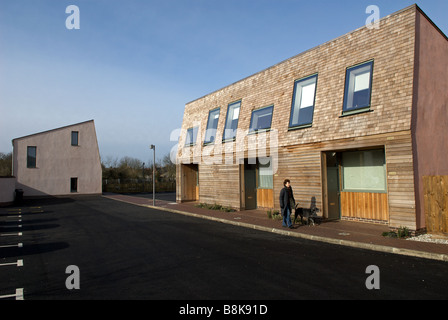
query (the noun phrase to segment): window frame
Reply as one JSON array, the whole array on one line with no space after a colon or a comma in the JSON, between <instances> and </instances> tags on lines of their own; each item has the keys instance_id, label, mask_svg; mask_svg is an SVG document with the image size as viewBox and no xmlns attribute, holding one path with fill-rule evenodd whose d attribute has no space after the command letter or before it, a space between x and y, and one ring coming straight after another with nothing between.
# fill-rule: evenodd
<instances>
[{"instance_id":1,"label":"window frame","mask_svg":"<svg viewBox=\"0 0 448 320\"><path fill-rule=\"evenodd\" d=\"M207 145L214 144L216 140L217 129L219 124L220 111L220 107L208 111L210 112L209 113L207 125L205 132L204 142L204 146ZM210 121L213 114L216 113L217 111L217 118L216 117L214 118L218 120L216 122L216 128L209 128L211 123L211 121ZM210 134L210 129L211 130L214 130L214 135ZM210 139L211 140L207 140L208 136L209 135L210 135ZM211 139L212 138L213 136L213 139Z\"/></svg>"},{"instance_id":2,"label":"window frame","mask_svg":"<svg viewBox=\"0 0 448 320\"><path fill-rule=\"evenodd\" d=\"M261 158L257 158L257 168L256 172L257 180L257 189L260 190L272 190L274 187L274 176L272 162L273 164L273 158L271 157L265 157ZM266 172L264 171L269 171L269 174L262 174L262 172ZM269 177L268 179L264 179L260 176L265 176ZM267 186L263 184L268 181L269 185Z\"/></svg>"},{"instance_id":3,"label":"window frame","mask_svg":"<svg viewBox=\"0 0 448 320\"><path fill-rule=\"evenodd\" d=\"M27 168L32 169L38 168L37 167L37 146L27 146ZM32 155L30 158L30 150L31 150L34 149L34 160L32 160Z\"/></svg>"},{"instance_id":4,"label":"window frame","mask_svg":"<svg viewBox=\"0 0 448 320\"><path fill-rule=\"evenodd\" d=\"M265 132L270 131L272 126L272 122L274 110L274 106L273 104L268 106L252 110L251 119L249 129L249 134L255 134L259 132ZM252 124L253 126L254 116L255 114L263 111L268 109L271 109L271 115L269 127L265 128L263 128L253 129Z\"/></svg>"},{"instance_id":5,"label":"window frame","mask_svg":"<svg viewBox=\"0 0 448 320\"><path fill-rule=\"evenodd\" d=\"M185 145L185 147L188 147L195 146L197 142L197 138L199 130L199 126L195 126L188 129L187 130ZM191 142L189 143L188 139L190 136L190 131L192 136L191 138Z\"/></svg>"},{"instance_id":6,"label":"window frame","mask_svg":"<svg viewBox=\"0 0 448 320\"><path fill-rule=\"evenodd\" d=\"M342 187L342 192L367 193L379 193L386 194L388 189L387 178L387 171L386 154L384 148L380 148L376 149L370 149L347 151L342 153L342 173L341 171L342 181L341 185ZM347 184L346 173L347 175L347 166L344 160L344 157L350 154L353 155L359 155L360 162L360 166L364 163L365 155L370 152L382 152L382 159L381 159L383 163L382 168L382 175L384 188L378 189L380 188L374 188L370 187L364 188L350 188Z\"/></svg>"},{"instance_id":7,"label":"window frame","mask_svg":"<svg viewBox=\"0 0 448 320\"><path fill-rule=\"evenodd\" d=\"M365 112L371 111L371 101L373 89L373 80L374 64L374 60L371 60L349 67L346 70L345 85L344 91L343 110L342 114L343 116ZM369 95L368 104L354 107L348 107L348 103L350 98L353 100L355 92L354 90L356 85L355 80L351 80L352 77L357 75L355 72L368 66L370 66L370 70L368 94Z\"/></svg>"},{"instance_id":8,"label":"window frame","mask_svg":"<svg viewBox=\"0 0 448 320\"><path fill-rule=\"evenodd\" d=\"M313 123L314 117L314 112L316 100L317 93L318 79L318 73L316 73L300 79L299 79L294 82L294 86L292 103L291 108L289 126L289 130L294 130L298 129L311 127ZM296 107L296 102L298 90L300 83L304 83L314 79L315 79L314 83L315 85L313 101L312 107L312 111L311 122L303 123L299 121L295 124L292 123ZM298 111L298 120L300 120L300 110L303 109L300 104ZM302 95L304 86L300 86L302 90Z\"/></svg>"},{"instance_id":9,"label":"window frame","mask_svg":"<svg viewBox=\"0 0 448 320\"><path fill-rule=\"evenodd\" d=\"M234 141L236 140L236 136L239 123L239 119L241 112L242 99L229 104L227 109L226 120L224 128L222 141L225 142L229 142ZM235 106L238 105L238 118L236 121L236 127L235 129L231 128L227 128L229 121L229 117L231 108ZM227 130L233 130L232 136L227 138L226 134ZM232 113L233 117L236 108L234 108ZM233 122L236 119L232 119Z\"/></svg>"},{"instance_id":10,"label":"window frame","mask_svg":"<svg viewBox=\"0 0 448 320\"><path fill-rule=\"evenodd\" d=\"M71 134L71 146L79 146L79 131L72 131ZM74 134L76 134L76 141L74 144Z\"/></svg>"}]
</instances>

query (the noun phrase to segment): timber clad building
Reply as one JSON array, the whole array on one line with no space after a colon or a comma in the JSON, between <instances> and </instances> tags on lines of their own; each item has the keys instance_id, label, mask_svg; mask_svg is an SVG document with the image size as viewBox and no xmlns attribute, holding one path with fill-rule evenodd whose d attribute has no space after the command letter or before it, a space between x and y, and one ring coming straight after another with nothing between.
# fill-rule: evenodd
<instances>
[{"instance_id":1,"label":"timber clad building","mask_svg":"<svg viewBox=\"0 0 448 320\"><path fill-rule=\"evenodd\" d=\"M262 208L280 209L278 196L286 178L290 179L296 199L302 207L317 206L325 218L363 221L386 224L392 228L407 227L413 231L426 228L422 176L448 175L448 162L446 156L448 145L448 39L421 10L416 4L380 20L379 29L364 27L298 55L249 77L187 104L185 110L177 158L177 202L196 201L233 207L239 210Z\"/></svg>"}]
</instances>

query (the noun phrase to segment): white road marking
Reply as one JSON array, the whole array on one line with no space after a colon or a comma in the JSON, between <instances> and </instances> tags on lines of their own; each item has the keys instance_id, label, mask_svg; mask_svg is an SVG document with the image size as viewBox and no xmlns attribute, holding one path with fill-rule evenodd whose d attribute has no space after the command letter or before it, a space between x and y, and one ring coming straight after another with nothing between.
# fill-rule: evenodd
<instances>
[{"instance_id":1,"label":"white road marking","mask_svg":"<svg viewBox=\"0 0 448 320\"><path fill-rule=\"evenodd\" d=\"M19 244L11 245L0 246L0 248L10 248L17 247L21 248L23 247L23 243L17 243Z\"/></svg>"},{"instance_id":2,"label":"white road marking","mask_svg":"<svg viewBox=\"0 0 448 320\"><path fill-rule=\"evenodd\" d=\"M18 289L16 289L16 293L15 294L7 295L0 296L0 299L16 298L16 300L24 300L24 289L22 288Z\"/></svg>"},{"instance_id":3,"label":"white road marking","mask_svg":"<svg viewBox=\"0 0 448 320\"><path fill-rule=\"evenodd\" d=\"M21 236L23 235L22 232L20 232L16 233L2 234L0 234L1 237L14 236Z\"/></svg>"},{"instance_id":4,"label":"white road marking","mask_svg":"<svg viewBox=\"0 0 448 320\"><path fill-rule=\"evenodd\" d=\"M7 266L14 266L14 265L18 267L22 267L24 265L23 260L16 260L18 261L14 263L10 263L0 264L0 267Z\"/></svg>"}]
</instances>

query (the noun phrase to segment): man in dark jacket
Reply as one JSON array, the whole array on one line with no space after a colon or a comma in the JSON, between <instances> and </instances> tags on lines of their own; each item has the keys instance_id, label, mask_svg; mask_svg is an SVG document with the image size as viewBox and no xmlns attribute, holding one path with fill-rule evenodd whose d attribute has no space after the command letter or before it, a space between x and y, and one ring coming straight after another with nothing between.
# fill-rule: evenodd
<instances>
[{"instance_id":1,"label":"man in dark jacket","mask_svg":"<svg viewBox=\"0 0 448 320\"><path fill-rule=\"evenodd\" d=\"M293 228L292 222L291 219L292 208L295 208L295 201L289 179L284 180L284 187L281 191L280 194L280 204L283 220L283 227L287 227L291 229Z\"/></svg>"}]
</instances>

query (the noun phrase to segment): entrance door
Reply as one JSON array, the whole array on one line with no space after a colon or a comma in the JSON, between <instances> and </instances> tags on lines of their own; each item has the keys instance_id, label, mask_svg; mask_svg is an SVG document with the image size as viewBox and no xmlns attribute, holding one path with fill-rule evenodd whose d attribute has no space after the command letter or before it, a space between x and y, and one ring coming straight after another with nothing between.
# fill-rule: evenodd
<instances>
[{"instance_id":1,"label":"entrance door","mask_svg":"<svg viewBox=\"0 0 448 320\"><path fill-rule=\"evenodd\" d=\"M182 165L182 201L195 201L199 200L199 178L198 180L199 170L198 165L191 164L189 165Z\"/></svg>"},{"instance_id":2,"label":"entrance door","mask_svg":"<svg viewBox=\"0 0 448 320\"><path fill-rule=\"evenodd\" d=\"M339 167L338 154L334 152L326 153L327 165L327 185L328 207L328 219L340 219L340 198L339 175Z\"/></svg>"},{"instance_id":3,"label":"entrance door","mask_svg":"<svg viewBox=\"0 0 448 320\"><path fill-rule=\"evenodd\" d=\"M257 207L257 195L256 172L256 164L245 164L244 176L245 184L244 183L245 189L245 209L248 210L256 209Z\"/></svg>"}]
</instances>

